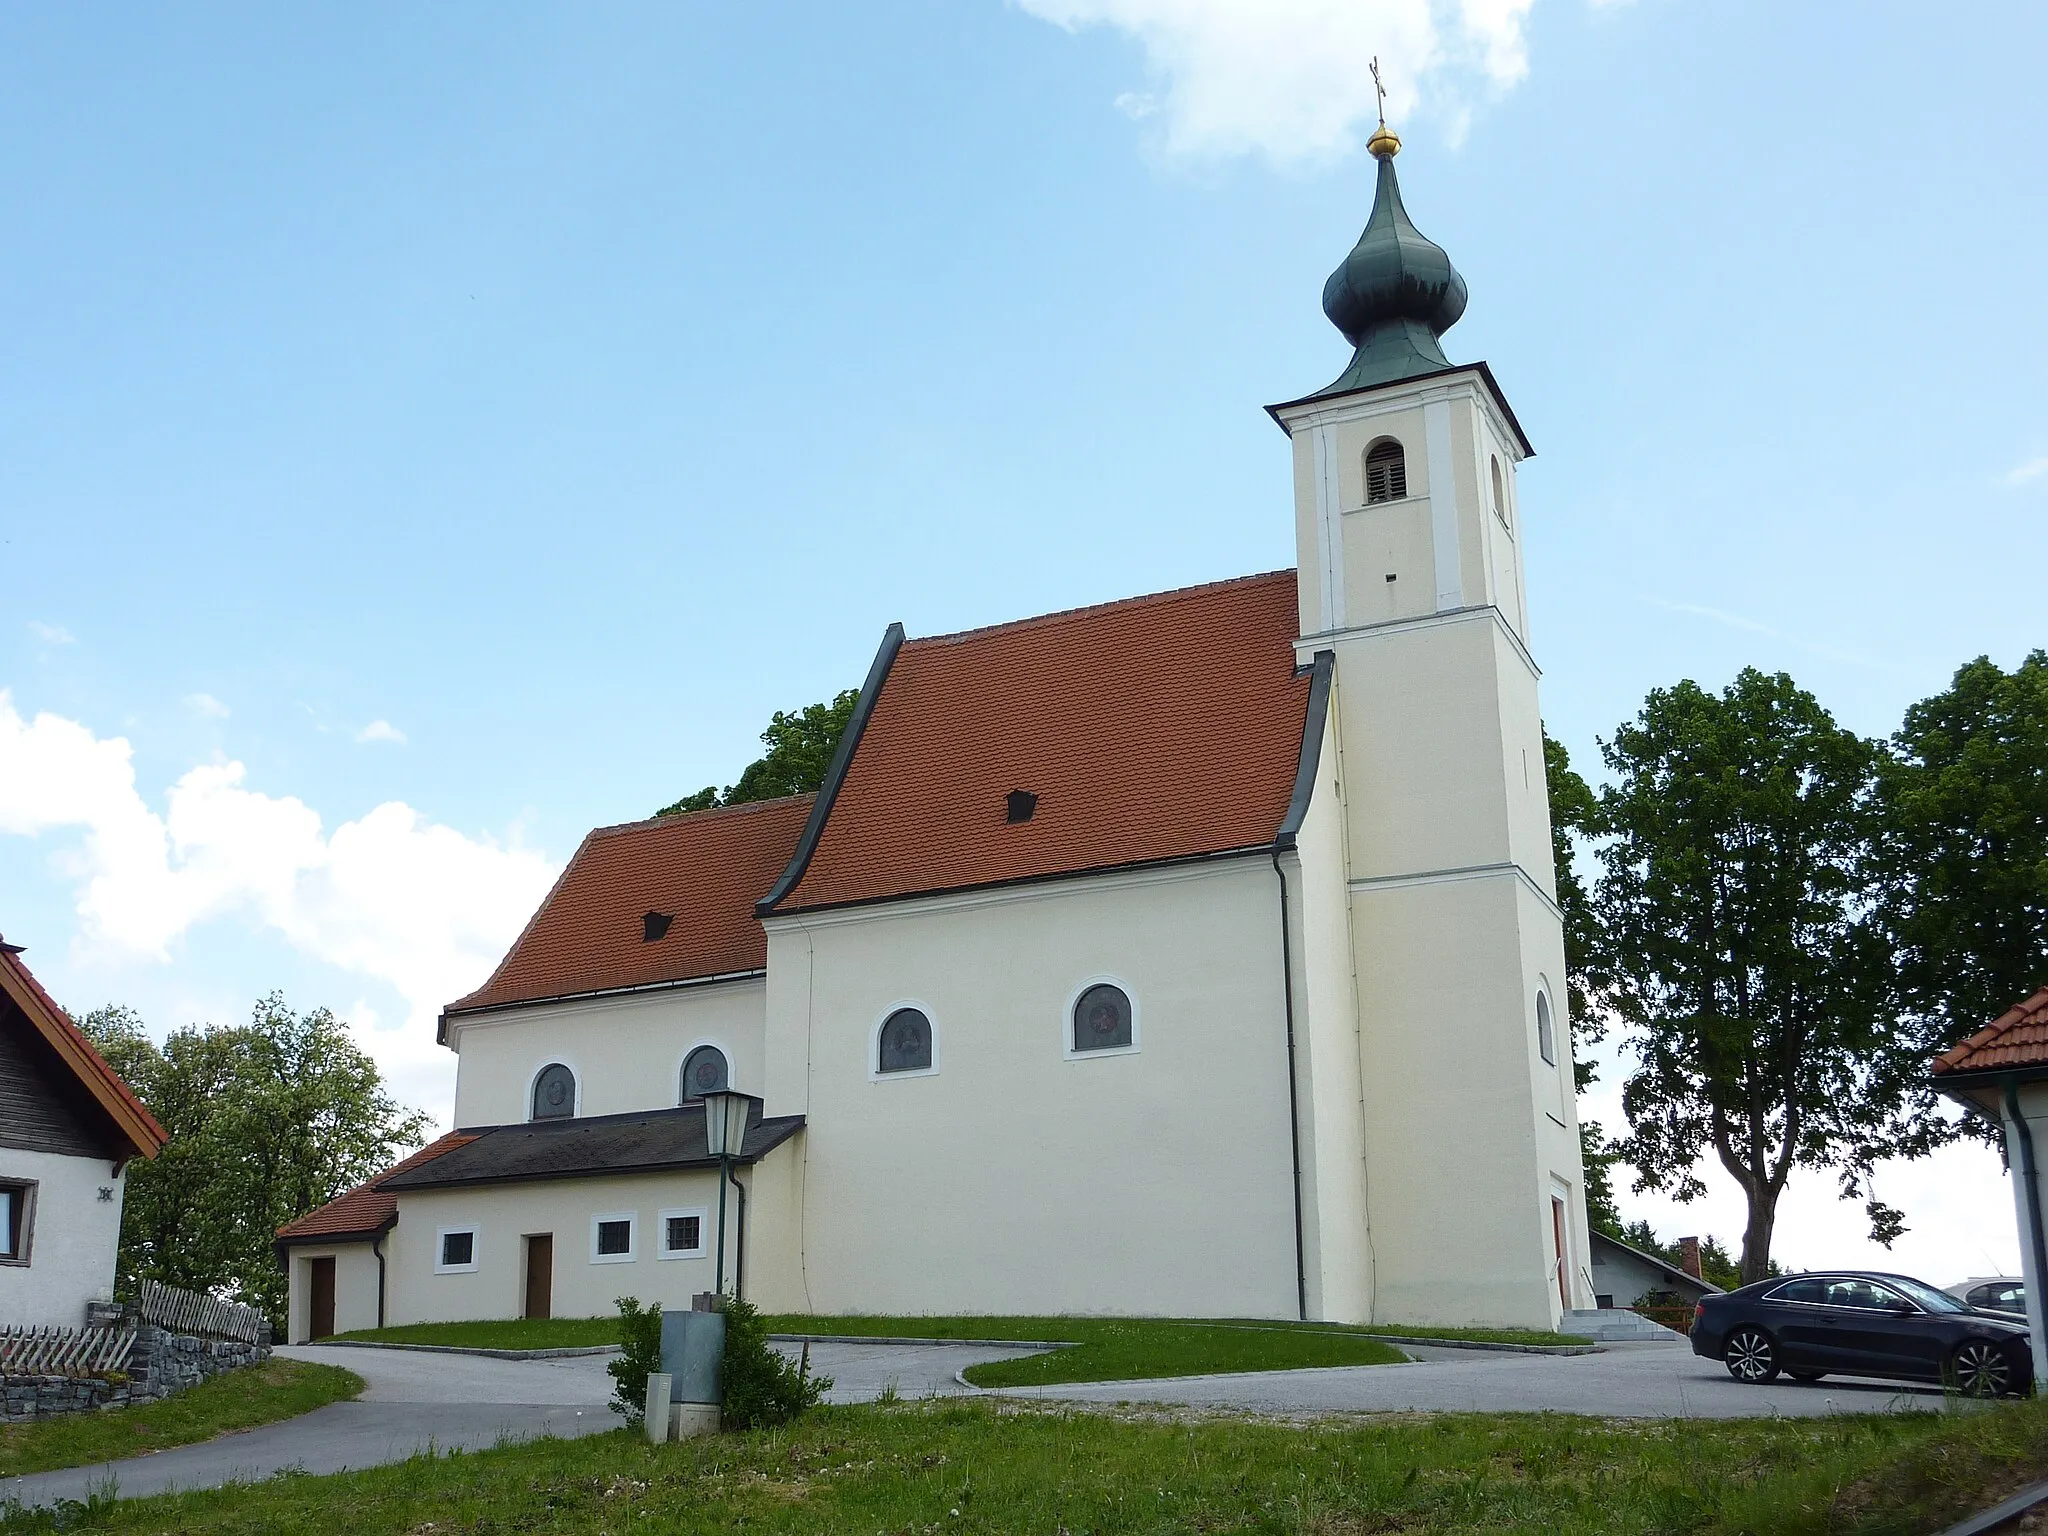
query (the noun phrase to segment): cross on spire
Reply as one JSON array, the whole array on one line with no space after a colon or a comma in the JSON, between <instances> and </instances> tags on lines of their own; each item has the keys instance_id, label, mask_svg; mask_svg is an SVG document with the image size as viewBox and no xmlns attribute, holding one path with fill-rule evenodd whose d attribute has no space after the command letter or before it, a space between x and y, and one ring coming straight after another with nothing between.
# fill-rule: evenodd
<instances>
[{"instance_id":1,"label":"cross on spire","mask_svg":"<svg viewBox=\"0 0 2048 1536\"><path fill-rule=\"evenodd\" d=\"M1376 55L1370 60L1370 71L1376 91L1378 107L1378 116L1380 127L1384 129L1386 125L1385 108L1387 93L1382 80L1378 59Z\"/></svg>"}]
</instances>

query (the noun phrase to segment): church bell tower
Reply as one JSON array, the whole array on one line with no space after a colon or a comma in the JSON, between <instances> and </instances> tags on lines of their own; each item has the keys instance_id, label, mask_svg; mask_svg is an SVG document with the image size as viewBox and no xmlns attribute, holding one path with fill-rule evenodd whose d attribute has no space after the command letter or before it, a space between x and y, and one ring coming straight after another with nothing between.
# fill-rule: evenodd
<instances>
[{"instance_id":1,"label":"church bell tower","mask_svg":"<svg viewBox=\"0 0 2048 1536\"><path fill-rule=\"evenodd\" d=\"M1341 376L1314 394L1270 409L1292 440L1298 547L1300 660L1330 650L1364 1121L1364 1183L1372 1315L1378 1320L1557 1327L1565 1311L1594 1306L1538 697L1539 672L1529 644L1518 468L1534 452L1486 363L1452 364L1439 341L1465 310L1468 289L1444 250L1419 234L1404 208L1394 165L1401 142L1383 124L1368 144L1378 166L1371 220L1324 288L1323 309L1354 350Z\"/></svg>"}]
</instances>

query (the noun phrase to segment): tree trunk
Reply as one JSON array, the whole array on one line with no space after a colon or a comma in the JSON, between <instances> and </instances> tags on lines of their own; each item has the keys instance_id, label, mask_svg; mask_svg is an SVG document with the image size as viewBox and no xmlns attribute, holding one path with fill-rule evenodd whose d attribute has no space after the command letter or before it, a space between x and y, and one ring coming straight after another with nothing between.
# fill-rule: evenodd
<instances>
[{"instance_id":1,"label":"tree trunk","mask_svg":"<svg viewBox=\"0 0 2048 1536\"><path fill-rule=\"evenodd\" d=\"M1779 1188L1767 1186L1748 1189L1748 1213L1740 1264L1741 1280L1744 1286L1766 1278Z\"/></svg>"}]
</instances>

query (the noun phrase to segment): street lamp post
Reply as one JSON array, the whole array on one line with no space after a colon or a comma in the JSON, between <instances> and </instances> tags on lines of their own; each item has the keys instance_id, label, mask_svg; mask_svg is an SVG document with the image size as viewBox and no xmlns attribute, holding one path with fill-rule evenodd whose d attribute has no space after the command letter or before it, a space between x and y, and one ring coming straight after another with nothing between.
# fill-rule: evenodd
<instances>
[{"instance_id":1,"label":"street lamp post","mask_svg":"<svg viewBox=\"0 0 2048 1536\"><path fill-rule=\"evenodd\" d=\"M726 1239L727 1187L732 1159L741 1153L747 1127L755 1109L764 1102L759 1098L727 1088L709 1091L702 1095L707 1146L710 1155L719 1159L718 1231L715 1283L717 1293L723 1295Z\"/></svg>"}]
</instances>

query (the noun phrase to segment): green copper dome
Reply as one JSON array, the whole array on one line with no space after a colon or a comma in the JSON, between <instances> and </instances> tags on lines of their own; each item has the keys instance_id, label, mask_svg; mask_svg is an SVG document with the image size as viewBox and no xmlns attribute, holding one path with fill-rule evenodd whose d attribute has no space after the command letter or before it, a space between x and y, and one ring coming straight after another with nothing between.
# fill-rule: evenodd
<instances>
[{"instance_id":1,"label":"green copper dome","mask_svg":"<svg viewBox=\"0 0 2048 1536\"><path fill-rule=\"evenodd\" d=\"M1451 366L1437 339L1461 317L1467 302L1467 286L1443 249L1417 232L1403 206L1393 163L1399 140L1382 128L1371 145L1378 160L1376 197L1370 219L1357 244L1326 282L1323 299L1324 312L1357 350L1347 370L1318 396L1339 394L1439 371Z\"/></svg>"}]
</instances>

